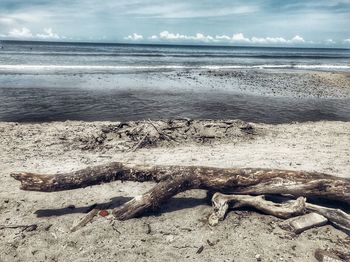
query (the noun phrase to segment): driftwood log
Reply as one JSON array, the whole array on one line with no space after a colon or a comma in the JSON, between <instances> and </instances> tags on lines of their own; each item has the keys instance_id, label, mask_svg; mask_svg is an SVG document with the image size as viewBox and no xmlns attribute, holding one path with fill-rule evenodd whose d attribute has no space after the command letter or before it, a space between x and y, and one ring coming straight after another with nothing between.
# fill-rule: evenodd
<instances>
[{"instance_id":1,"label":"driftwood log","mask_svg":"<svg viewBox=\"0 0 350 262\"><path fill-rule=\"evenodd\" d=\"M152 181L157 183L152 189L142 195L136 197L113 211L117 219L126 220L140 215L147 211L157 208L165 201L180 192L192 189L203 189L228 194L251 195L290 195L294 197L314 197L350 203L350 180L321 173L270 169L244 168L240 169L234 168L220 168L189 166L153 166L124 164L117 161L109 164L91 167L74 172L51 175L28 173L19 173L10 175L21 182L21 189L26 190L50 192L81 188L117 180L126 181L135 181L139 182Z\"/></svg>"}]
</instances>

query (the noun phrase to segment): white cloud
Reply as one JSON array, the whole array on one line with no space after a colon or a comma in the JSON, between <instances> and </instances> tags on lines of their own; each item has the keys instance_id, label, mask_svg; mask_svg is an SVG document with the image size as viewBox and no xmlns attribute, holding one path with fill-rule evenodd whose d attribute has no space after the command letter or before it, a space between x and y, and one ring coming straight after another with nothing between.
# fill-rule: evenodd
<instances>
[{"instance_id":1,"label":"white cloud","mask_svg":"<svg viewBox=\"0 0 350 262\"><path fill-rule=\"evenodd\" d=\"M231 38L229 36L225 35L216 35L215 38L216 39L219 41L229 41Z\"/></svg>"},{"instance_id":2,"label":"white cloud","mask_svg":"<svg viewBox=\"0 0 350 262\"><path fill-rule=\"evenodd\" d=\"M31 30L25 27L20 28L22 29L18 29L16 28L9 31L7 36L10 38L31 38L33 37L33 33L32 35Z\"/></svg>"},{"instance_id":3,"label":"white cloud","mask_svg":"<svg viewBox=\"0 0 350 262\"><path fill-rule=\"evenodd\" d=\"M52 29L53 28L44 28L43 33L33 34L31 30L26 27L23 27L19 29L15 28L9 31L8 34L3 35L5 34L0 35L0 37L4 38L15 39L43 39L47 40L58 39L62 39L66 37L59 36L56 32L55 34Z\"/></svg>"},{"instance_id":4,"label":"white cloud","mask_svg":"<svg viewBox=\"0 0 350 262\"><path fill-rule=\"evenodd\" d=\"M350 38L348 39L344 39L344 43L350 43Z\"/></svg>"},{"instance_id":5,"label":"white cloud","mask_svg":"<svg viewBox=\"0 0 350 262\"><path fill-rule=\"evenodd\" d=\"M301 36L297 35L290 39L286 39L282 37L256 37L254 36L250 38L244 36L244 34L242 33L233 34L232 36L224 35L217 35L213 36L209 35L205 35L201 33L198 33L194 35L186 35L178 33L172 33L168 31L163 31L157 35L153 35L147 38L150 40L155 40L178 41L192 41L210 43L227 43L250 44L259 44L263 45L272 44L301 44L306 42Z\"/></svg>"},{"instance_id":6,"label":"white cloud","mask_svg":"<svg viewBox=\"0 0 350 262\"><path fill-rule=\"evenodd\" d=\"M58 34L54 33L53 32L52 28L45 28L44 30L44 34L36 34L36 37L43 39L60 39L60 36Z\"/></svg>"},{"instance_id":7,"label":"white cloud","mask_svg":"<svg viewBox=\"0 0 350 262\"><path fill-rule=\"evenodd\" d=\"M128 37L124 37L125 40L129 40L136 41L143 40L143 36L136 33L134 33L131 35L126 36Z\"/></svg>"},{"instance_id":8,"label":"white cloud","mask_svg":"<svg viewBox=\"0 0 350 262\"><path fill-rule=\"evenodd\" d=\"M185 35L177 33L171 33L167 31L162 31L164 32L159 33L159 36L154 35L149 38L150 39L174 40L188 40L204 42L217 42L216 38L212 36L208 35L205 35L201 33L197 33L196 35Z\"/></svg>"},{"instance_id":9,"label":"white cloud","mask_svg":"<svg viewBox=\"0 0 350 262\"><path fill-rule=\"evenodd\" d=\"M305 40L301 37L298 35L297 35L294 37L290 40L288 40L292 43L305 43Z\"/></svg>"},{"instance_id":10,"label":"white cloud","mask_svg":"<svg viewBox=\"0 0 350 262\"><path fill-rule=\"evenodd\" d=\"M239 34L234 34L230 40L230 42L248 43L251 41L250 39L245 37L243 34L244 33L237 33Z\"/></svg>"},{"instance_id":11,"label":"white cloud","mask_svg":"<svg viewBox=\"0 0 350 262\"><path fill-rule=\"evenodd\" d=\"M298 44L305 43L305 40L301 37L298 34L291 39L286 39L282 37L253 37L250 39L248 39L249 44L250 43L257 44Z\"/></svg>"},{"instance_id":12,"label":"white cloud","mask_svg":"<svg viewBox=\"0 0 350 262\"><path fill-rule=\"evenodd\" d=\"M168 31L164 31L160 33L159 32L159 37L160 39L173 40L188 40L190 39L189 36L183 35L178 33L174 34L175 33L169 33Z\"/></svg>"}]
</instances>

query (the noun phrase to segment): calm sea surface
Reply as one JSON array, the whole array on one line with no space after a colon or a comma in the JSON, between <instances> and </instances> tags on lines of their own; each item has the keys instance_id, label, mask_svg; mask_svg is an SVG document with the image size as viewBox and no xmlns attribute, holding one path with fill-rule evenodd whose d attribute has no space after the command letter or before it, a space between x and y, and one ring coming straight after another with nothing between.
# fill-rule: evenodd
<instances>
[{"instance_id":1,"label":"calm sea surface","mask_svg":"<svg viewBox=\"0 0 350 262\"><path fill-rule=\"evenodd\" d=\"M180 71L221 69L246 69L307 70L350 71L350 50L344 49L263 48L241 47L211 47L103 44L57 43L0 41L0 121L36 122L62 120L117 120L121 121L132 120L184 117L197 118L239 118L243 120L273 123L296 121L325 120L350 120L350 99L299 99L255 96L236 93L227 93L223 91L193 90L180 89L170 84L161 76L165 73ZM181 84L186 86L186 80Z\"/></svg>"}]
</instances>

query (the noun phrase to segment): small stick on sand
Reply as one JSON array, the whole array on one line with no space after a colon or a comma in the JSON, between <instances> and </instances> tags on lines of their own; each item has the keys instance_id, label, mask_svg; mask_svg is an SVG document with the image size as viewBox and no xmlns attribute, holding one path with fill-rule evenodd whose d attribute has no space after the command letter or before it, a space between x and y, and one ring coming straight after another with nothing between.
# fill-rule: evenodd
<instances>
[{"instance_id":1,"label":"small stick on sand","mask_svg":"<svg viewBox=\"0 0 350 262\"><path fill-rule=\"evenodd\" d=\"M30 225L0 225L0 230L5 229L12 229L23 228L22 231L28 230L29 228L29 231L33 231L38 227L37 224L32 224Z\"/></svg>"},{"instance_id":2,"label":"small stick on sand","mask_svg":"<svg viewBox=\"0 0 350 262\"><path fill-rule=\"evenodd\" d=\"M79 221L76 225L72 225L74 226L70 229L70 232L74 232L79 229L83 227L87 224L92 221L95 216L97 215L100 209L98 208L94 208L85 216L80 220Z\"/></svg>"},{"instance_id":3,"label":"small stick on sand","mask_svg":"<svg viewBox=\"0 0 350 262\"><path fill-rule=\"evenodd\" d=\"M136 151L141 145L149 134L150 133L146 133L140 141L133 147L132 152Z\"/></svg>"},{"instance_id":4,"label":"small stick on sand","mask_svg":"<svg viewBox=\"0 0 350 262\"><path fill-rule=\"evenodd\" d=\"M160 137L162 137L168 140L175 140L175 139L166 134L162 133L164 132L159 131L159 130L153 123L149 118L148 122L156 131Z\"/></svg>"}]
</instances>

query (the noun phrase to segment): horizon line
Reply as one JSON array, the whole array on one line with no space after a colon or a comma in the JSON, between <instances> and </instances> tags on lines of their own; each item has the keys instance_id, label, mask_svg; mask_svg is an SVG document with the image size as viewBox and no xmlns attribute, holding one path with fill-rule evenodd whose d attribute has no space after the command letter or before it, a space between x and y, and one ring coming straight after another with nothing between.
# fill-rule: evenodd
<instances>
[{"instance_id":1,"label":"horizon line","mask_svg":"<svg viewBox=\"0 0 350 262\"><path fill-rule=\"evenodd\" d=\"M65 40L61 41L57 40L57 41L33 40L0 39L0 43L3 42L16 42L39 43L48 43L79 44L87 44L110 45L131 45L138 46L136 45L151 46L182 46L187 47L185 46L192 47L221 47L252 48L276 48L309 49L333 49L350 50L350 48L344 47L326 47L316 46L312 47L308 46L281 46L275 45L277 46L259 45L233 45L221 44L223 45L217 44L192 44L170 43L169 42L163 43L141 43L119 42L101 42L95 41L97 42L91 41L70 41Z\"/></svg>"}]
</instances>

